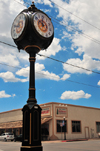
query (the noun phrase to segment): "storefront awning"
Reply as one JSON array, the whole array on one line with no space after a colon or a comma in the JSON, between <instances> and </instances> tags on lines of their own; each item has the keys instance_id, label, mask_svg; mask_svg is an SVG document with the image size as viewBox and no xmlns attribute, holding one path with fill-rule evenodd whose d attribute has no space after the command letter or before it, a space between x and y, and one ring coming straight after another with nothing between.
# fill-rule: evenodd
<instances>
[{"instance_id":1,"label":"storefront awning","mask_svg":"<svg viewBox=\"0 0 100 151\"><path fill-rule=\"evenodd\" d=\"M22 121L17 121L13 122L9 122L5 123L0 123L0 129L7 129L10 128L8 129L13 128L21 128L22 126Z\"/></svg>"},{"instance_id":2,"label":"storefront awning","mask_svg":"<svg viewBox=\"0 0 100 151\"><path fill-rule=\"evenodd\" d=\"M53 118L51 117L47 117L49 118L42 118L41 120L41 124L43 124L47 122Z\"/></svg>"},{"instance_id":3,"label":"storefront awning","mask_svg":"<svg viewBox=\"0 0 100 151\"><path fill-rule=\"evenodd\" d=\"M22 126L22 121L18 121L14 122L10 122L4 123L0 123L0 129L4 129L13 128L21 128ZM46 118L42 118L41 120L41 124L43 124L47 122L52 119L52 117L48 117Z\"/></svg>"}]
</instances>

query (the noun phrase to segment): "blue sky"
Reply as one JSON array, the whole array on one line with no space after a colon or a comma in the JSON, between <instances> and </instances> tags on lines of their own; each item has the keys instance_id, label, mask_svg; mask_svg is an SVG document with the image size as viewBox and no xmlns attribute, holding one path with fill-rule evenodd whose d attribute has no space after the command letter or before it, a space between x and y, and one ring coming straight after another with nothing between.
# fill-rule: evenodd
<instances>
[{"instance_id":1,"label":"blue sky","mask_svg":"<svg viewBox=\"0 0 100 151\"><path fill-rule=\"evenodd\" d=\"M100 16L99 18L100 10L100 1L98 0L93 1L87 0L55 0L53 4L51 0L34 0L36 7L40 9L46 13L51 18L54 28L54 38L52 43L47 50L40 51L39 54L40 54L65 62L65 63L58 62L38 55L36 57L36 74L36 79L35 83L36 91L36 97L38 104L46 103L51 102L59 102L69 104L86 106L100 108L100 45ZM0 112L21 108L25 105L28 98L29 80L29 57L27 53L21 50L20 54L17 49L9 46L2 43L3 42L13 45L15 45L11 37L11 28L13 21L18 14L24 9L25 9L31 5L32 0L1 0L0 3L0 40L0 104ZM98 72L94 74L92 71ZM88 71L84 69L90 69Z\"/></svg>"}]
</instances>

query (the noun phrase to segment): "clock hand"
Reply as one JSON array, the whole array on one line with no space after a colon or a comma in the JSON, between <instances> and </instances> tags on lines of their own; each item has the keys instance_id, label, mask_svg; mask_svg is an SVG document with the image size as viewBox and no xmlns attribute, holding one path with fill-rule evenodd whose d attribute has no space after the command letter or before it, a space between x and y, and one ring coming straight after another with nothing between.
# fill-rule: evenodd
<instances>
[{"instance_id":1,"label":"clock hand","mask_svg":"<svg viewBox=\"0 0 100 151\"><path fill-rule=\"evenodd\" d=\"M17 24L19 25L14 25L14 27L19 27L21 25Z\"/></svg>"},{"instance_id":2,"label":"clock hand","mask_svg":"<svg viewBox=\"0 0 100 151\"><path fill-rule=\"evenodd\" d=\"M44 26L43 20L39 20L39 24L40 22L43 28Z\"/></svg>"},{"instance_id":3,"label":"clock hand","mask_svg":"<svg viewBox=\"0 0 100 151\"><path fill-rule=\"evenodd\" d=\"M44 24L43 17L41 22L43 27L44 27Z\"/></svg>"},{"instance_id":4,"label":"clock hand","mask_svg":"<svg viewBox=\"0 0 100 151\"><path fill-rule=\"evenodd\" d=\"M21 21L19 21L17 25L14 25L14 27L19 27L17 28L21 27L22 24L23 26L23 22Z\"/></svg>"}]
</instances>

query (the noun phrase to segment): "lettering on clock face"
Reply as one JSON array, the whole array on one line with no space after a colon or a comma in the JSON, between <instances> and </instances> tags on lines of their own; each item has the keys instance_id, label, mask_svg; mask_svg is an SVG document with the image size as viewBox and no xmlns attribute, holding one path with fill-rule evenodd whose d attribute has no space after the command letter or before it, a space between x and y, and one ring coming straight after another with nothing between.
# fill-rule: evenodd
<instances>
[{"instance_id":1,"label":"lettering on clock face","mask_svg":"<svg viewBox=\"0 0 100 151\"><path fill-rule=\"evenodd\" d=\"M44 14L39 12L40 13L36 13L34 16L34 20L33 18L34 25L38 33L42 36L48 38L52 36L53 32L53 26L50 19Z\"/></svg>"},{"instance_id":2,"label":"lettering on clock face","mask_svg":"<svg viewBox=\"0 0 100 151\"><path fill-rule=\"evenodd\" d=\"M25 25L25 16L22 12L22 14L19 14L15 19L12 26L11 33L13 39L17 39L22 33L24 29Z\"/></svg>"}]
</instances>

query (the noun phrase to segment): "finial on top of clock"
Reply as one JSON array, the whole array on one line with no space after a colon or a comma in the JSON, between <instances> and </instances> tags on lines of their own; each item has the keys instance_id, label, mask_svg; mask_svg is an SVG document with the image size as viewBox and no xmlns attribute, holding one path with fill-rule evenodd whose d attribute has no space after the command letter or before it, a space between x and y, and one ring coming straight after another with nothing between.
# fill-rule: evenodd
<instances>
[{"instance_id":1,"label":"finial on top of clock","mask_svg":"<svg viewBox=\"0 0 100 151\"><path fill-rule=\"evenodd\" d=\"M32 1L32 3L31 7L35 7L34 1Z\"/></svg>"},{"instance_id":2,"label":"finial on top of clock","mask_svg":"<svg viewBox=\"0 0 100 151\"><path fill-rule=\"evenodd\" d=\"M32 5L28 8L29 11L33 11L38 9L35 7L34 1L32 1Z\"/></svg>"}]
</instances>

